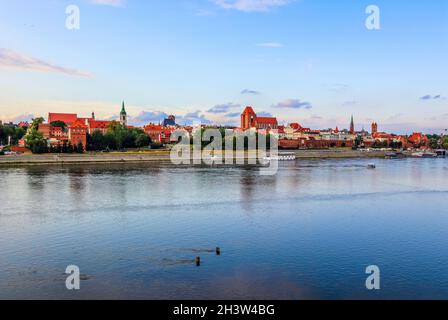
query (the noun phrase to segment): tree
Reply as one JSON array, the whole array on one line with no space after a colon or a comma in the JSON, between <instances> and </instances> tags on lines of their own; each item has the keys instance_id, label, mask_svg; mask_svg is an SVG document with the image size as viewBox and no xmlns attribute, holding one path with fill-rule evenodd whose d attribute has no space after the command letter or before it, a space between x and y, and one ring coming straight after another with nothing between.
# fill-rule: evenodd
<instances>
[{"instance_id":1,"label":"tree","mask_svg":"<svg viewBox=\"0 0 448 320\"><path fill-rule=\"evenodd\" d=\"M67 126L65 122L59 120L55 121L54 121L49 124L53 127L59 127L63 129L63 130L66 129Z\"/></svg>"},{"instance_id":2,"label":"tree","mask_svg":"<svg viewBox=\"0 0 448 320\"><path fill-rule=\"evenodd\" d=\"M106 139L102 132L98 130L95 130L92 134L87 136L89 150L96 151L102 150L106 148L107 144Z\"/></svg>"},{"instance_id":3,"label":"tree","mask_svg":"<svg viewBox=\"0 0 448 320\"><path fill-rule=\"evenodd\" d=\"M431 149L435 149L439 148L439 140L440 142L439 138L430 138L429 142L429 146Z\"/></svg>"},{"instance_id":4,"label":"tree","mask_svg":"<svg viewBox=\"0 0 448 320\"><path fill-rule=\"evenodd\" d=\"M363 141L363 139L361 135L358 135L355 139L354 144L354 148L356 149L361 146L361 145Z\"/></svg>"},{"instance_id":5,"label":"tree","mask_svg":"<svg viewBox=\"0 0 448 320\"><path fill-rule=\"evenodd\" d=\"M38 131L39 127L39 125L43 123L45 119L41 118L35 118L37 119L33 119L32 123L25 137L26 146L34 153L44 153L48 152L48 145L47 141L43 136L43 134Z\"/></svg>"},{"instance_id":6,"label":"tree","mask_svg":"<svg viewBox=\"0 0 448 320\"><path fill-rule=\"evenodd\" d=\"M136 135L135 143L136 147L141 148L148 147L151 141L150 140L149 136L145 133L140 133Z\"/></svg>"},{"instance_id":7,"label":"tree","mask_svg":"<svg viewBox=\"0 0 448 320\"><path fill-rule=\"evenodd\" d=\"M16 145L20 139L24 137L26 133L25 129L21 128L16 128L15 126L7 125L0 125L0 145L4 144L8 144L9 142L13 145Z\"/></svg>"},{"instance_id":8,"label":"tree","mask_svg":"<svg viewBox=\"0 0 448 320\"><path fill-rule=\"evenodd\" d=\"M75 153L76 152L81 154L84 153L84 147L82 143L80 142L79 142L76 147Z\"/></svg>"},{"instance_id":9,"label":"tree","mask_svg":"<svg viewBox=\"0 0 448 320\"><path fill-rule=\"evenodd\" d=\"M448 136L446 137L444 137L442 146L443 146L444 149L448 149Z\"/></svg>"}]
</instances>

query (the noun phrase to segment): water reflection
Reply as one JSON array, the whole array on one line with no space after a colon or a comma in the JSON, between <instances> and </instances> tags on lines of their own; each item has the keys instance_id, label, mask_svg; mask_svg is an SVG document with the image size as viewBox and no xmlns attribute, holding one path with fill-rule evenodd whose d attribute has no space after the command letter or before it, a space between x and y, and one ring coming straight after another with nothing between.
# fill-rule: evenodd
<instances>
[{"instance_id":1,"label":"water reflection","mask_svg":"<svg viewBox=\"0 0 448 320\"><path fill-rule=\"evenodd\" d=\"M367 170L368 160L319 160L282 163L276 176L260 176L258 167L234 166L215 168L204 166L175 166L157 163L145 164L0 168L0 179L8 184L0 193L0 298L74 298L66 289L60 276L68 264L77 264L88 278L76 298L303 298L448 298L448 217L445 212L448 202L448 172L446 159L375 160L376 170ZM379 264L384 275L384 289L372 296L362 285L365 280L364 270L367 264ZM196 267L193 260L201 255L201 267ZM218 256L214 251L217 246L223 248L223 254Z\"/></svg>"}]
</instances>

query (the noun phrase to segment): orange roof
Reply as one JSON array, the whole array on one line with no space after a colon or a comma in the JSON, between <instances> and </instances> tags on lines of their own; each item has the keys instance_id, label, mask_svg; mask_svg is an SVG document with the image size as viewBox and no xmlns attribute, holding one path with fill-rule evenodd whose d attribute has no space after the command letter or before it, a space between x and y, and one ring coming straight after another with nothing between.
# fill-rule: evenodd
<instances>
[{"instance_id":1,"label":"orange roof","mask_svg":"<svg viewBox=\"0 0 448 320\"><path fill-rule=\"evenodd\" d=\"M429 140L426 136L421 133L413 133L409 138L408 140L413 143L417 143L423 141L421 140L425 141Z\"/></svg>"},{"instance_id":2,"label":"orange roof","mask_svg":"<svg viewBox=\"0 0 448 320\"><path fill-rule=\"evenodd\" d=\"M22 128L23 127L29 127L29 123L24 121L20 121L22 122L19 122L18 127Z\"/></svg>"},{"instance_id":3,"label":"orange roof","mask_svg":"<svg viewBox=\"0 0 448 320\"><path fill-rule=\"evenodd\" d=\"M107 129L111 123L111 121L103 121L90 119L89 121L89 125L91 129Z\"/></svg>"},{"instance_id":4,"label":"orange roof","mask_svg":"<svg viewBox=\"0 0 448 320\"><path fill-rule=\"evenodd\" d=\"M376 133L372 135L375 138L381 139L379 138L386 139L390 139L394 138L394 135L382 132L378 133Z\"/></svg>"},{"instance_id":5,"label":"orange roof","mask_svg":"<svg viewBox=\"0 0 448 320\"><path fill-rule=\"evenodd\" d=\"M76 128L87 129L87 127L81 120L77 120L69 126L71 127L69 128Z\"/></svg>"},{"instance_id":6,"label":"orange roof","mask_svg":"<svg viewBox=\"0 0 448 320\"><path fill-rule=\"evenodd\" d=\"M61 121L69 125L75 122L78 118L77 119L77 114L56 113L49 113L48 118L48 122L50 123L56 121Z\"/></svg>"},{"instance_id":7,"label":"orange roof","mask_svg":"<svg viewBox=\"0 0 448 320\"><path fill-rule=\"evenodd\" d=\"M256 119L257 123L263 123L277 125L277 123L278 123L276 118L272 117L257 117Z\"/></svg>"},{"instance_id":8,"label":"orange roof","mask_svg":"<svg viewBox=\"0 0 448 320\"><path fill-rule=\"evenodd\" d=\"M163 130L163 127L160 125L151 124L144 126L144 128L145 132L147 130L161 130L159 131Z\"/></svg>"},{"instance_id":9,"label":"orange roof","mask_svg":"<svg viewBox=\"0 0 448 320\"><path fill-rule=\"evenodd\" d=\"M299 130L303 128L302 127L299 123L291 123L290 126L292 128L295 130Z\"/></svg>"},{"instance_id":10,"label":"orange roof","mask_svg":"<svg viewBox=\"0 0 448 320\"><path fill-rule=\"evenodd\" d=\"M255 113L252 107L251 106L247 106L244 110L243 113L251 113L255 114Z\"/></svg>"}]
</instances>

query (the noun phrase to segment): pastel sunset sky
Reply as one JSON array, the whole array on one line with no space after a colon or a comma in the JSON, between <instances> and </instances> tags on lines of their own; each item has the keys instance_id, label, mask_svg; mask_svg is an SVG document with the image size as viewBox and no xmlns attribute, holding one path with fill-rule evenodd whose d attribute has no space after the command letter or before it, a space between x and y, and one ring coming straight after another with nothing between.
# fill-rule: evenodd
<instances>
[{"instance_id":1,"label":"pastel sunset sky","mask_svg":"<svg viewBox=\"0 0 448 320\"><path fill-rule=\"evenodd\" d=\"M303 126L315 128L348 127L351 114L355 117L356 127L369 129L372 121L378 122L381 130L398 133L417 131L441 133L448 125L448 1L440 0L187 0L0 0L0 119L14 121L47 115L49 111L77 113L84 117L95 111L97 118L116 119L124 99L133 124L141 124L158 121L168 114L176 114L181 125L197 120L207 123L237 124L244 105L252 105L257 113L276 115L281 123L300 122ZM369 30L365 27L366 7L373 4L381 9L381 30ZM80 9L80 30L66 29L67 5L77 5Z\"/></svg>"}]
</instances>

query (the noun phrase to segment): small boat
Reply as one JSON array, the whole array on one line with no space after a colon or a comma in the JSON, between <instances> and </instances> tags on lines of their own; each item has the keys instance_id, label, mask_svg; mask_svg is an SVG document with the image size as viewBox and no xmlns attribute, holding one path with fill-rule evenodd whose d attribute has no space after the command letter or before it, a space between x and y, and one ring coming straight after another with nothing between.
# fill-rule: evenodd
<instances>
[{"instance_id":1,"label":"small boat","mask_svg":"<svg viewBox=\"0 0 448 320\"><path fill-rule=\"evenodd\" d=\"M397 158L399 159L404 158L406 157L404 153L402 152L389 152L388 154L387 152L385 158L388 159L397 159Z\"/></svg>"},{"instance_id":2,"label":"small boat","mask_svg":"<svg viewBox=\"0 0 448 320\"><path fill-rule=\"evenodd\" d=\"M296 156L295 153L281 153L283 154L279 154L276 156L268 156L263 158L263 160L267 162L274 161L292 161L296 160Z\"/></svg>"},{"instance_id":3,"label":"small boat","mask_svg":"<svg viewBox=\"0 0 448 320\"><path fill-rule=\"evenodd\" d=\"M438 156L437 153L431 152L424 152L422 156L424 158L436 158Z\"/></svg>"},{"instance_id":4,"label":"small boat","mask_svg":"<svg viewBox=\"0 0 448 320\"><path fill-rule=\"evenodd\" d=\"M445 157L446 155L446 150L444 149L438 149L440 150L435 150L435 152L437 155L437 156L441 157Z\"/></svg>"},{"instance_id":5,"label":"small boat","mask_svg":"<svg viewBox=\"0 0 448 320\"><path fill-rule=\"evenodd\" d=\"M373 163L369 163L371 164L368 164L367 168L368 166L368 169L375 169L376 167L377 166Z\"/></svg>"},{"instance_id":6,"label":"small boat","mask_svg":"<svg viewBox=\"0 0 448 320\"><path fill-rule=\"evenodd\" d=\"M394 152L389 152L391 153L386 153L386 159L393 159L398 157L398 154Z\"/></svg>"},{"instance_id":7,"label":"small boat","mask_svg":"<svg viewBox=\"0 0 448 320\"><path fill-rule=\"evenodd\" d=\"M411 154L412 157L421 158L423 157L423 152L415 152Z\"/></svg>"}]
</instances>

